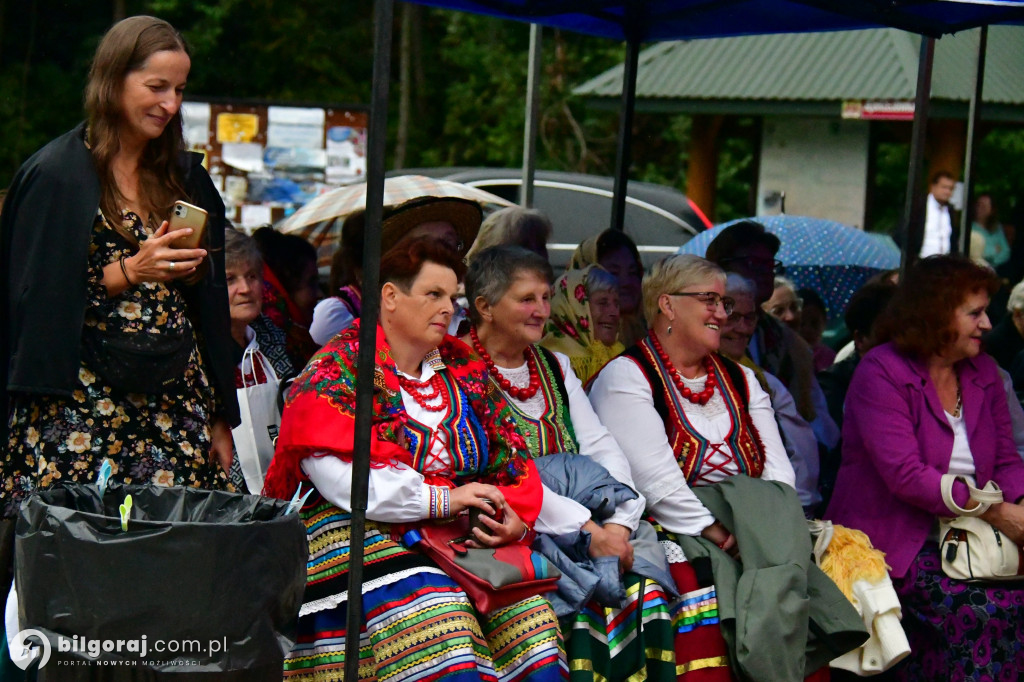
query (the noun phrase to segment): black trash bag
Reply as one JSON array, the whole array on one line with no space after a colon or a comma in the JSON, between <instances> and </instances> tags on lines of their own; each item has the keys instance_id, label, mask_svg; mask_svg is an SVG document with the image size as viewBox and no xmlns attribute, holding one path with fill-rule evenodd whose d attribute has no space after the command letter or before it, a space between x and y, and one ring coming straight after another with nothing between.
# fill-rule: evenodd
<instances>
[{"instance_id":1,"label":"black trash bag","mask_svg":"<svg viewBox=\"0 0 1024 682\"><path fill-rule=\"evenodd\" d=\"M279 680L284 656L294 643L294 630L306 580L307 545L305 528L296 513L285 515L287 501L219 491L110 483L102 500L97 486L72 484L31 494L22 505L16 525L15 574L22 628L39 630L49 640L53 657L98 666L125 665L163 673L203 674L276 669ZM129 492L133 500L127 532L122 529L119 509Z\"/></svg>"}]
</instances>

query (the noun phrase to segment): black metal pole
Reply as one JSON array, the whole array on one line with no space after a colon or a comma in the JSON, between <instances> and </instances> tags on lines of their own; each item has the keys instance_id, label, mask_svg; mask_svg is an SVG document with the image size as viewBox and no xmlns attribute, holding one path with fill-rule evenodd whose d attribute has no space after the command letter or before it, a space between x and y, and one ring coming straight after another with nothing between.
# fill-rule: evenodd
<instances>
[{"instance_id":1,"label":"black metal pole","mask_svg":"<svg viewBox=\"0 0 1024 682\"><path fill-rule=\"evenodd\" d=\"M921 43L917 83L912 137L904 218L900 228L902 249L900 271L901 279L907 268L917 259L923 240L925 216L925 195L920 192L924 149L928 119L932 70L934 55L934 38L923 37Z\"/></svg>"},{"instance_id":2,"label":"black metal pole","mask_svg":"<svg viewBox=\"0 0 1024 682\"><path fill-rule=\"evenodd\" d=\"M540 70L542 54L542 27L538 24L530 24L530 49L527 85L526 120L524 130L524 150L520 204L525 208L532 208L534 201L534 181L536 166L536 148L537 126L539 116L540 82Z\"/></svg>"},{"instance_id":3,"label":"black metal pole","mask_svg":"<svg viewBox=\"0 0 1024 682\"><path fill-rule=\"evenodd\" d=\"M976 138L983 99L984 74L986 57L988 26L983 26L980 30L974 89L970 103L968 121L963 192L963 209L961 213L959 238L954 246L957 253L969 254L970 237L972 224L971 213L974 197L974 176L976 168Z\"/></svg>"},{"instance_id":4,"label":"black metal pole","mask_svg":"<svg viewBox=\"0 0 1024 682\"><path fill-rule=\"evenodd\" d=\"M624 223L629 169L631 160L632 127L635 108L635 99L640 41L631 37L627 42L627 53L624 66L622 100L622 107L618 140L611 223L611 229L624 230Z\"/></svg>"},{"instance_id":5,"label":"black metal pole","mask_svg":"<svg viewBox=\"0 0 1024 682\"><path fill-rule=\"evenodd\" d=\"M358 367L363 370L357 372L355 425L352 482L352 508L349 545L349 574L344 679L354 681L358 680L360 628L363 622L362 607L363 545L368 489L376 331L379 316L380 296L379 280L380 236L383 207L385 159L393 16L393 0L375 0L375 24L373 81L368 138L366 205L363 258L363 294L359 335Z\"/></svg>"}]
</instances>

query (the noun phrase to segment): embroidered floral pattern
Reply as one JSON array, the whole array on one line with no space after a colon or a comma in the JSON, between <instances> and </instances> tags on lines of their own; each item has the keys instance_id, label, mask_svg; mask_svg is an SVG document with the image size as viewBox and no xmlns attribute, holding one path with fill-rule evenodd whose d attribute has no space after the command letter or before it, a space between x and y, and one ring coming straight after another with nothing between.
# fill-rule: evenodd
<instances>
[{"instance_id":1,"label":"embroidered floral pattern","mask_svg":"<svg viewBox=\"0 0 1024 682\"><path fill-rule=\"evenodd\" d=\"M610 360L626 349L619 341L609 347L594 337L592 329L592 314L586 290L588 275L599 266L591 265L581 269L568 270L556 283L551 303L551 311L542 345L550 350L561 352L568 356L573 370L584 385Z\"/></svg>"},{"instance_id":2,"label":"embroidered floral pattern","mask_svg":"<svg viewBox=\"0 0 1024 682\"><path fill-rule=\"evenodd\" d=\"M489 382L483 362L467 345L449 336L427 359L438 369L448 372L458 388L469 402L487 437L487 451L480 453L480 470L473 474L497 485L509 485L518 480L526 471L526 442L517 429L512 410L502 394ZM345 417L354 418L359 327L356 323L338 335L315 354L293 384L287 399L289 405L302 397L314 396L326 402ZM406 447L405 426L409 419L402 402L397 370L389 347L378 327L372 419L374 432L379 440ZM372 466L388 465L389 461L371 461Z\"/></svg>"},{"instance_id":3,"label":"embroidered floral pattern","mask_svg":"<svg viewBox=\"0 0 1024 682\"><path fill-rule=\"evenodd\" d=\"M578 453L579 449L567 403L558 387L555 373L561 374L561 368L552 366L545 354L537 346L531 346L528 352L532 353L535 359L541 380L541 393L544 401L544 410L539 417L534 417L514 403L509 402L515 413L515 418L525 436L531 456L535 458L558 452Z\"/></svg>"}]
</instances>

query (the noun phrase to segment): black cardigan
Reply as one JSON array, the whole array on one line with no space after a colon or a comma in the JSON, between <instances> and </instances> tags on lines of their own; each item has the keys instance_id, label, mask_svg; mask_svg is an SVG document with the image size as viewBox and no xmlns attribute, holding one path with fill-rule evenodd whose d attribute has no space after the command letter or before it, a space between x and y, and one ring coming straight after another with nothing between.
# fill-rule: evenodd
<instances>
[{"instance_id":1,"label":"black cardigan","mask_svg":"<svg viewBox=\"0 0 1024 682\"><path fill-rule=\"evenodd\" d=\"M7 388L0 392L0 428L5 444L11 393L26 393L70 396L78 385L82 330L87 303L88 249L100 199L100 183L89 150L84 146L84 123L38 150L15 174L0 216L0 299L5 307L0 322L0 386ZM182 153L180 159L190 200L210 212L208 226L210 266L207 276L194 286L181 287L197 330L204 367L223 407L220 415L233 426L239 423L231 350L230 323L224 265L224 231L226 222L223 202L201 162L202 154Z\"/></svg>"}]
</instances>

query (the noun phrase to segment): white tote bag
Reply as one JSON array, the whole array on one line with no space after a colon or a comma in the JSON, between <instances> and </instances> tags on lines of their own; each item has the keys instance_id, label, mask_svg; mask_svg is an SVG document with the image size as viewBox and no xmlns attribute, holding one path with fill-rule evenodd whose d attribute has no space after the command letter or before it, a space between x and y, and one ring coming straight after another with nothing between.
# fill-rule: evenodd
<instances>
[{"instance_id":1,"label":"white tote bag","mask_svg":"<svg viewBox=\"0 0 1024 682\"><path fill-rule=\"evenodd\" d=\"M232 430L236 455L250 494L259 494L263 487L264 477L274 454L275 443L280 423L280 413L277 406L279 379L271 364L257 348L250 347L245 350L241 364L243 387L236 390L241 416L241 424ZM266 378L265 383L258 383L255 364L260 366Z\"/></svg>"}]
</instances>

